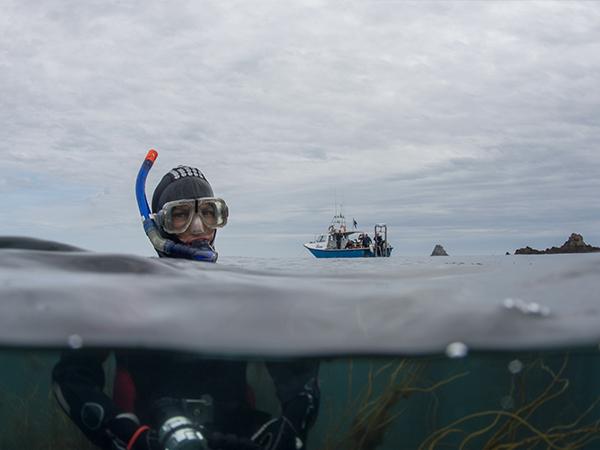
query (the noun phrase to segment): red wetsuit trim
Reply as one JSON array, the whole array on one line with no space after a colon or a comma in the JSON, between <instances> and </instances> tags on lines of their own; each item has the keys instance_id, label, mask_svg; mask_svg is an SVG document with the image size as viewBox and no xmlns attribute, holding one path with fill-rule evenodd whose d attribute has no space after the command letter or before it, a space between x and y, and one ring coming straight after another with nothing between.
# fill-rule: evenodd
<instances>
[{"instance_id":1,"label":"red wetsuit trim","mask_svg":"<svg viewBox=\"0 0 600 450\"><path fill-rule=\"evenodd\" d=\"M133 435L129 441L129 442L127 446L127 450L132 450L135 443L141 434L145 431L149 430L151 428L148 426L144 425L137 429L137 430Z\"/></svg>"},{"instance_id":2,"label":"red wetsuit trim","mask_svg":"<svg viewBox=\"0 0 600 450\"><path fill-rule=\"evenodd\" d=\"M247 403L252 409L256 409L256 397L255 393L253 389L250 385L246 385L246 392L245 399Z\"/></svg>"},{"instance_id":3,"label":"red wetsuit trim","mask_svg":"<svg viewBox=\"0 0 600 450\"><path fill-rule=\"evenodd\" d=\"M126 368L117 367L114 383L113 395L113 399L117 407L127 412L134 412L136 396L136 388L130 373Z\"/></svg>"}]
</instances>

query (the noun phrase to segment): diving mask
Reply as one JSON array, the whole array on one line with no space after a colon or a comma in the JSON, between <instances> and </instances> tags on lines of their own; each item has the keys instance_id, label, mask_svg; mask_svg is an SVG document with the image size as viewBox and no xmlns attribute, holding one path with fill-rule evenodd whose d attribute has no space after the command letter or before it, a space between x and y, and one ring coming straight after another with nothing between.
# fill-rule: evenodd
<instances>
[{"instance_id":1,"label":"diving mask","mask_svg":"<svg viewBox=\"0 0 600 450\"><path fill-rule=\"evenodd\" d=\"M228 207L223 199L210 197L177 200L165 203L160 211L154 215L162 229L169 234L183 234L198 217L204 227L211 230L225 226L228 218Z\"/></svg>"}]
</instances>

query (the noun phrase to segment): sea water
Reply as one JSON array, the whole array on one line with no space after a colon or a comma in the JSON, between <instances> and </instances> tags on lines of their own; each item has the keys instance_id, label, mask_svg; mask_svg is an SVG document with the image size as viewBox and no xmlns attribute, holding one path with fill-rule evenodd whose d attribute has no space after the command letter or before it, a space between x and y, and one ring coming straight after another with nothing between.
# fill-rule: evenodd
<instances>
[{"instance_id":1,"label":"sea water","mask_svg":"<svg viewBox=\"0 0 600 450\"><path fill-rule=\"evenodd\" d=\"M320 362L321 407L317 421L310 433L308 448L315 450L443 448L597 448L600 428L600 332L598 328L600 256L587 255L408 257L350 260L319 260L312 258L239 258L225 256L214 266L184 261L169 261L124 255L8 249L0 250L0 424L0 449L93 449L59 409L50 392L50 374L61 349L94 347L158 349L248 361L248 379L257 396L257 407L276 416L279 406L264 361L317 357ZM110 363L104 368L109 378L113 369Z\"/></svg>"}]
</instances>

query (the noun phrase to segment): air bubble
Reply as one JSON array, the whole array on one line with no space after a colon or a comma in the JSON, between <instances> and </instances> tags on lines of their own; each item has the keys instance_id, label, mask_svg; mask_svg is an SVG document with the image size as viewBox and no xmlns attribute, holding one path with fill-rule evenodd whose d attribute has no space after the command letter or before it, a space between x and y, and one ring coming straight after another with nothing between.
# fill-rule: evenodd
<instances>
[{"instance_id":1,"label":"air bubble","mask_svg":"<svg viewBox=\"0 0 600 450\"><path fill-rule=\"evenodd\" d=\"M465 357L468 353L468 347L464 343L460 342L454 342L449 344L446 348L446 355L450 358L461 358Z\"/></svg>"},{"instance_id":2,"label":"air bubble","mask_svg":"<svg viewBox=\"0 0 600 450\"><path fill-rule=\"evenodd\" d=\"M511 374L516 374L520 373L523 369L523 364L520 360L516 359L511 361L508 365L508 369Z\"/></svg>"},{"instance_id":3,"label":"air bubble","mask_svg":"<svg viewBox=\"0 0 600 450\"><path fill-rule=\"evenodd\" d=\"M514 309L526 315L532 315L545 317L550 315L550 309L536 302L527 302L521 299L505 298L502 303L503 307L510 310Z\"/></svg>"},{"instance_id":4,"label":"air bubble","mask_svg":"<svg viewBox=\"0 0 600 450\"><path fill-rule=\"evenodd\" d=\"M514 399L510 396L504 396L500 401L501 407L505 410L509 410L514 408L515 402L514 404Z\"/></svg>"},{"instance_id":5,"label":"air bubble","mask_svg":"<svg viewBox=\"0 0 600 450\"><path fill-rule=\"evenodd\" d=\"M83 341L82 337L76 334L75 334L68 336L68 344L70 348L74 349L78 349L82 348L83 345Z\"/></svg>"},{"instance_id":6,"label":"air bubble","mask_svg":"<svg viewBox=\"0 0 600 450\"><path fill-rule=\"evenodd\" d=\"M505 298L503 302L503 306L508 309L511 309L515 307L515 301L511 298Z\"/></svg>"}]
</instances>

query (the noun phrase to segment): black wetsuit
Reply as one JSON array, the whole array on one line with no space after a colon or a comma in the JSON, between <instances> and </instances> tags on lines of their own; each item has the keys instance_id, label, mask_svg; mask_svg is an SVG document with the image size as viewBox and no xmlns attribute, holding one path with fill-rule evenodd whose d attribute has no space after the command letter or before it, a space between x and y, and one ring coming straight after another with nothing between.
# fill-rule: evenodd
<instances>
[{"instance_id":1,"label":"black wetsuit","mask_svg":"<svg viewBox=\"0 0 600 450\"><path fill-rule=\"evenodd\" d=\"M209 394L214 404L213 430L223 433L231 433L248 438L269 416L254 409L251 392L246 381L246 362L230 360L208 360L195 355L163 352L115 352L116 372L115 394L124 398L111 398L103 392L106 383L103 365L110 355L109 351L89 350L66 350L53 370L55 394L65 411L90 440L102 448L115 448L109 422L120 413L134 412L143 424L149 424L153 429L161 425L154 422L153 406L157 400L163 398L197 399ZM269 362L266 366L275 384L277 395L285 415L286 406L300 396L312 397L312 401L307 422L312 422L317 415L319 395L317 383L318 362L306 360L285 362ZM116 385L124 381L125 387Z\"/></svg>"}]
</instances>

